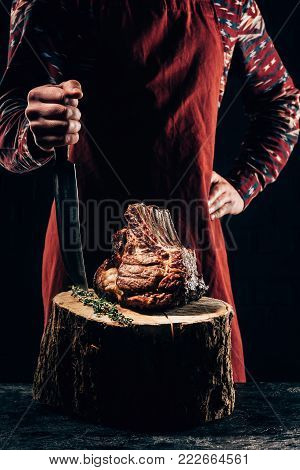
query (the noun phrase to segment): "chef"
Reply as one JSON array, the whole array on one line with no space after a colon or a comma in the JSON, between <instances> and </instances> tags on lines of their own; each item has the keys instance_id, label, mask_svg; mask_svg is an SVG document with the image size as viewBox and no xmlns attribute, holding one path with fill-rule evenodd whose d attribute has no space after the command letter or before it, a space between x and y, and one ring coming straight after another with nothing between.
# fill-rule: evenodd
<instances>
[{"instance_id":1,"label":"chef","mask_svg":"<svg viewBox=\"0 0 300 470\"><path fill-rule=\"evenodd\" d=\"M196 250L199 267L209 288L209 295L234 305L225 245L220 220L225 214L239 214L270 183L275 181L286 163L297 140L299 101L299 93L281 61L267 32L259 9L253 0L14 0L12 8L7 68L0 88L0 164L10 172L26 173L54 163L57 147L69 145L69 158L77 165L79 192L84 212L85 258L90 283L97 267L107 255L107 207L112 204L123 209L128 200L162 201L171 206L180 202L182 209L177 215L176 226L185 244ZM213 171L214 149L218 110L224 92L233 52L239 49L245 82L245 103L250 125L232 171L224 177ZM46 323L51 300L55 294L69 286L70 281L65 273L60 253L55 212L52 207L46 238L43 263L43 294ZM235 382L245 382L243 351L237 316L233 319L232 342L232 357ZM97 207L97 211L88 211L89 206Z\"/></svg>"}]
</instances>

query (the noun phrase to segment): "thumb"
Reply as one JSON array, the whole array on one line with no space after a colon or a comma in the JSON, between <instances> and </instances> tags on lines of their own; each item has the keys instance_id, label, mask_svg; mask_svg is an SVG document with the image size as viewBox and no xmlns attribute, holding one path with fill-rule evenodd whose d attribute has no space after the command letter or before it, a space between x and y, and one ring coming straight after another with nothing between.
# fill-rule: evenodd
<instances>
[{"instance_id":1,"label":"thumb","mask_svg":"<svg viewBox=\"0 0 300 470\"><path fill-rule=\"evenodd\" d=\"M213 184L217 183L221 181L221 176L217 173L214 171L212 173L211 180L211 184Z\"/></svg>"},{"instance_id":2,"label":"thumb","mask_svg":"<svg viewBox=\"0 0 300 470\"><path fill-rule=\"evenodd\" d=\"M77 99L81 99L83 96L81 85L78 81L74 80L70 80L63 82L59 85L58 86L63 89L65 98Z\"/></svg>"}]
</instances>

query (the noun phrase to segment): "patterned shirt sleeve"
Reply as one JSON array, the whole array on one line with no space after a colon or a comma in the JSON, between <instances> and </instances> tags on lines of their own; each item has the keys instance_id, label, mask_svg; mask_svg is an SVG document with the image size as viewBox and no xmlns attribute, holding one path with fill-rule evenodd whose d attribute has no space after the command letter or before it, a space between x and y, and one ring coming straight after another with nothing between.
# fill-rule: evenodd
<instances>
[{"instance_id":1,"label":"patterned shirt sleeve","mask_svg":"<svg viewBox=\"0 0 300 470\"><path fill-rule=\"evenodd\" d=\"M243 72L245 80L245 104L250 123L249 129L242 145L241 152L228 178L241 195L244 201L244 207L247 207L251 200L270 183L275 181L286 163L298 139L299 123L299 107L300 95L284 66L266 30L263 18L255 1L247 0L242 3L240 19L236 40L236 45L240 50L242 58Z\"/></svg>"},{"instance_id":2,"label":"patterned shirt sleeve","mask_svg":"<svg viewBox=\"0 0 300 470\"><path fill-rule=\"evenodd\" d=\"M23 173L31 171L42 166L54 157L54 153L44 152L35 145L25 113L28 91L37 86L49 83L58 83L63 81L64 66L63 43L58 22L58 18L66 20L63 14L58 15L58 0L47 2L40 0L14 0L12 4L7 67L0 88L0 165L11 172L18 173ZM59 55L56 51L60 51Z\"/></svg>"}]
</instances>

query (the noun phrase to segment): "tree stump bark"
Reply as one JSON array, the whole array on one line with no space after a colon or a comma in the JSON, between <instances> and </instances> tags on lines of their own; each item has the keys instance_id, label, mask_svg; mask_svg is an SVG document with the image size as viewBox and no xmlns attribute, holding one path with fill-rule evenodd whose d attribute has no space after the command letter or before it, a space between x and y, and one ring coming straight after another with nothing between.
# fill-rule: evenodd
<instances>
[{"instance_id":1,"label":"tree stump bark","mask_svg":"<svg viewBox=\"0 0 300 470\"><path fill-rule=\"evenodd\" d=\"M233 411L235 395L232 377L231 354L231 330L232 308L224 302L209 298L204 298L185 306L168 311L143 314L119 307L123 314L133 319L132 326L122 326L105 316L96 316L91 307L85 306L68 291L54 297L52 314L42 340L41 349L34 381L34 399L90 420L115 426L145 429L180 429L227 416Z\"/></svg>"}]
</instances>

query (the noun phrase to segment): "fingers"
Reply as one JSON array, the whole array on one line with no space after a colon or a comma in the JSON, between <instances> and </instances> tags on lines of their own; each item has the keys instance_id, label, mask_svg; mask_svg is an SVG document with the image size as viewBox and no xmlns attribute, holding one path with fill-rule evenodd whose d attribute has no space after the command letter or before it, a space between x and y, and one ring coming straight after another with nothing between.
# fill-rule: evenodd
<instances>
[{"instance_id":1,"label":"fingers","mask_svg":"<svg viewBox=\"0 0 300 470\"><path fill-rule=\"evenodd\" d=\"M222 179L222 178L219 174L214 171L212 173L211 181L211 185L215 183L217 183L221 181Z\"/></svg>"},{"instance_id":2,"label":"fingers","mask_svg":"<svg viewBox=\"0 0 300 470\"><path fill-rule=\"evenodd\" d=\"M226 186L225 182L217 182L219 183L214 183L211 187L210 191L209 200L208 202L209 206L212 206L216 201L226 190Z\"/></svg>"},{"instance_id":3,"label":"fingers","mask_svg":"<svg viewBox=\"0 0 300 470\"><path fill-rule=\"evenodd\" d=\"M42 138L37 137L39 136L34 135L34 136L36 143L41 149L46 150L53 150L53 148L68 145L72 145L77 143L79 139L79 135L78 133L76 134L67 134L63 136L45 136Z\"/></svg>"},{"instance_id":4,"label":"fingers","mask_svg":"<svg viewBox=\"0 0 300 470\"><path fill-rule=\"evenodd\" d=\"M73 99L65 97L64 103L65 105L69 105L75 107L77 107L79 103L79 100L77 99Z\"/></svg>"},{"instance_id":5,"label":"fingers","mask_svg":"<svg viewBox=\"0 0 300 470\"><path fill-rule=\"evenodd\" d=\"M30 127L34 136L36 144L43 149L49 150L55 147L74 144L78 142L79 138L79 132L81 128L80 122L75 120L63 121L47 120L41 121L35 121L31 123Z\"/></svg>"},{"instance_id":6,"label":"fingers","mask_svg":"<svg viewBox=\"0 0 300 470\"><path fill-rule=\"evenodd\" d=\"M75 134L80 132L81 126L81 122L74 120L63 121L47 120L32 121L30 128L37 137L63 135L70 134Z\"/></svg>"},{"instance_id":7,"label":"fingers","mask_svg":"<svg viewBox=\"0 0 300 470\"><path fill-rule=\"evenodd\" d=\"M231 201L229 194L225 192L209 207L209 214L211 215L211 219L218 218L218 214L223 211L222 210L223 206L227 205L232 202Z\"/></svg>"},{"instance_id":8,"label":"fingers","mask_svg":"<svg viewBox=\"0 0 300 470\"><path fill-rule=\"evenodd\" d=\"M209 197L208 206L212 206L215 202L226 190L226 181L217 173L213 171L212 174L211 180L211 184Z\"/></svg>"},{"instance_id":9,"label":"fingers","mask_svg":"<svg viewBox=\"0 0 300 470\"><path fill-rule=\"evenodd\" d=\"M32 89L28 94L27 100L29 104L33 102L52 103L59 103L63 104L65 96L64 95L64 90L58 86L48 85L44 85L46 86L42 86Z\"/></svg>"},{"instance_id":10,"label":"fingers","mask_svg":"<svg viewBox=\"0 0 300 470\"><path fill-rule=\"evenodd\" d=\"M75 120L70 120L68 121L67 134L75 134L79 133L79 132L81 128L81 123L79 121Z\"/></svg>"},{"instance_id":11,"label":"fingers","mask_svg":"<svg viewBox=\"0 0 300 470\"><path fill-rule=\"evenodd\" d=\"M211 216L211 220L218 219L222 217L227 214L231 213L231 212L230 208L231 204L229 201L228 203L226 203L220 208L214 212Z\"/></svg>"},{"instance_id":12,"label":"fingers","mask_svg":"<svg viewBox=\"0 0 300 470\"><path fill-rule=\"evenodd\" d=\"M210 216L212 220L223 217L226 214L238 214L242 211L244 207L244 203L242 198L236 189L232 185L229 181L217 174L218 173L213 172L211 180L211 185L208 203L209 211Z\"/></svg>"},{"instance_id":13,"label":"fingers","mask_svg":"<svg viewBox=\"0 0 300 470\"><path fill-rule=\"evenodd\" d=\"M69 104L73 106L78 106L78 100L82 98L83 94L81 89L81 85L77 81L71 80L58 85L46 85L35 88L28 93L28 103L35 101L35 102L52 103Z\"/></svg>"},{"instance_id":14,"label":"fingers","mask_svg":"<svg viewBox=\"0 0 300 470\"><path fill-rule=\"evenodd\" d=\"M73 106L66 106L58 104L49 104L43 103L42 105L35 102L28 106L25 113L28 119L32 121L42 118L57 120L57 119L66 120L73 119L79 121L81 117L81 113L79 109Z\"/></svg>"},{"instance_id":15,"label":"fingers","mask_svg":"<svg viewBox=\"0 0 300 470\"><path fill-rule=\"evenodd\" d=\"M58 86L62 88L62 89L64 93L64 97L66 98L77 99L81 99L83 96L81 85L78 81L74 80L68 80L70 81L63 82Z\"/></svg>"},{"instance_id":16,"label":"fingers","mask_svg":"<svg viewBox=\"0 0 300 470\"><path fill-rule=\"evenodd\" d=\"M78 108L78 103L83 95L80 83L75 80L70 80L57 85L46 85L35 88L28 93L28 105L25 111L36 144L43 149L52 149L57 146L68 145L77 143L79 139L81 113Z\"/></svg>"}]
</instances>

